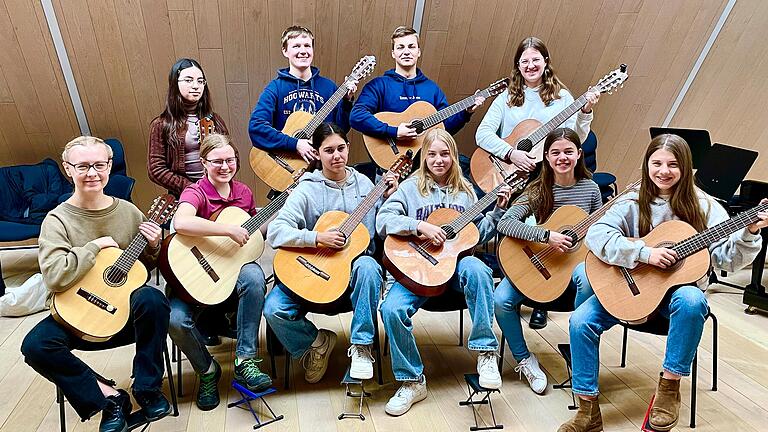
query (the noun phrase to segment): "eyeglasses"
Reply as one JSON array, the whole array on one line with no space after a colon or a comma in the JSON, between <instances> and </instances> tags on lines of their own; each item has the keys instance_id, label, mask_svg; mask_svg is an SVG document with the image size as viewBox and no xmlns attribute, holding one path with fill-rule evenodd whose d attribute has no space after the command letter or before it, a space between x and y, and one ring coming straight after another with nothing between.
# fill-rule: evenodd
<instances>
[{"instance_id":1,"label":"eyeglasses","mask_svg":"<svg viewBox=\"0 0 768 432\"><path fill-rule=\"evenodd\" d=\"M208 162L213 166L218 168L222 167L225 163L229 166L235 166L237 163L237 158L233 157L234 158L220 159L215 159L213 160L203 159Z\"/></svg>"},{"instance_id":2,"label":"eyeglasses","mask_svg":"<svg viewBox=\"0 0 768 432\"><path fill-rule=\"evenodd\" d=\"M106 161L99 161L92 164L86 163L79 163L75 164L65 161L65 163L71 166L75 169L77 173L83 174L88 172L92 167L95 171L99 172L103 172L107 170L109 166L110 159Z\"/></svg>"},{"instance_id":3,"label":"eyeglasses","mask_svg":"<svg viewBox=\"0 0 768 432\"><path fill-rule=\"evenodd\" d=\"M186 78L179 79L178 82L182 82L186 84L187 85L192 85L195 81L198 85L202 86L205 86L207 82L206 79L202 78L196 79L196 80L190 77L184 77Z\"/></svg>"},{"instance_id":4,"label":"eyeglasses","mask_svg":"<svg viewBox=\"0 0 768 432\"><path fill-rule=\"evenodd\" d=\"M528 59L523 59L519 61L519 66L524 67L526 67L532 64L535 66L540 66L544 61L544 59L540 57L536 57L538 58Z\"/></svg>"}]
</instances>

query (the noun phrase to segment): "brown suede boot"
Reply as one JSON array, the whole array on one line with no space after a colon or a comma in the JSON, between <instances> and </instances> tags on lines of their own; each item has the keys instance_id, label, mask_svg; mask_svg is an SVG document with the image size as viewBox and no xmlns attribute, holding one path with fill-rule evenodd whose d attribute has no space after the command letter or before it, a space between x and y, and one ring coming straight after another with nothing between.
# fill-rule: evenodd
<instances>
[{"instance_id":1,"label":"brown suede boot","mask_svg":"<svg viewBox=\"0 0 768 432\"><path fill-rule=\"evenodd\" d=\"M598 399L592 400L579 399L580 406L575 416L570 420L559 427L558 432L597 432L603 430L603 424Z\"/></svg>"},{"instance_id":2,"label":"brown suede boot","mask_svg":"<svg viewBox=\"0 0 768 432\"><path fill-rule=\"evenodd\" d=\"M680 380L671 380L660 377L659 383L656 391L653 405L650 412L649 421L650 425L656 430L661 431L668 431L675 427L678 422L681 402L680 391Z\"/></svg>"}]
</instances>

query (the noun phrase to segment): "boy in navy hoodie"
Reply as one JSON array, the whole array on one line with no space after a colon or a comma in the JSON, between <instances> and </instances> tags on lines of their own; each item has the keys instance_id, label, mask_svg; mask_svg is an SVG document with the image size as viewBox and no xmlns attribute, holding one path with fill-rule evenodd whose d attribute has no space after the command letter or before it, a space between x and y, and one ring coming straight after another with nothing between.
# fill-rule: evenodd
<instances>
[{"instance_id":1,"label":"boy in navy hoodie","mask_svg":"<svg viewBox=\"0 0 768 432\"><path fill-rule=\"evenodd\" d=\"M281 39L283 55L288 59L289 67L278 70L277 77L268 83L251 115L249 123L249 134L253 145L259 149L272 150L295 151L308 163L317 158L315 152L308 139L298 139L281 132L289 115L296 111L304 111L314 114L320 109L328 98L337 90L338 86L330 79L320 76L318 68L311 66L314 52L314 36L310 30L301 26L290 26L283 33ZM330 114L327 121L336 123L346 131L349 131L349 116L352 106L353 95L357 88L355 80L346 96Z\"/></svg>"},{"instance_id":2,"label":"boy in navy hoodie","mask_svg":"<svg viewBox=\"0 0 768 432\"><path fill-rule=\"evenodd\" d=\"M417 131L403 123L397 126L391 126L377 119L374 114L381 112L402 112L416 101L430 102L438 111L450 105L445 95L435 82L426 77L416 65L421 54L418 33L412 28L401 26L396 28L392 35L392 56L396 63L395 68L387 71L381 76L373 79L365 85L351 112L350 121L352 127L366 135L384 138L416 138ZM472 113L484 102L485 98L478 96L473 106L447 119L444 124L449 133L455 134L468 122Z\"/></svg>"}]
</instances>

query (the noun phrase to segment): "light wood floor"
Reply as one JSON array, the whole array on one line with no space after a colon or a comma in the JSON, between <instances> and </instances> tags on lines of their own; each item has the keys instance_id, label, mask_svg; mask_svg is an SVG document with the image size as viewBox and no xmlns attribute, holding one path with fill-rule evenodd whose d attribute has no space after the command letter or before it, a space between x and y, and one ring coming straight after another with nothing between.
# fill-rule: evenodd
<instances>
[{"instance_id":1,"label":"light wood floor","mask_svg":"<svg viewBox=\"0 0 768 432\"><path fill-rule=\"evenodd\" d=\"M414 329L426 367L429 396L402 417L394 418L384 414L384 405L395 390L388 357L384 358L385 384L367 386L373 395L364 409L366 420L336 420L344 404L343 387L338 383L348 363L346 352L349 335L350 314L339 317L310 316L318 325L335 330L340 336L326 377L315 386L303 382L303 370L295 360L292 369L292 387L267 398L273 409L286 418L264 428L271 431L442 431L467 431L473 420L471 408L458 406L458 401L467 398L462 374L475 371L476 357L463 347L458 347L458 313L431 313L422 311L416 316ZM745 315L739 291L719 285L711 288L708 294L712 308L720 320L719 391L711 392L712 346L712 323L708 320L699 351L699 378L697 431L765 431L768 414L768 314ZM544 396L536 396L513 370L515 361L506 352L501 395L493 396L496 417L506 431L552 431L574 413L566 408L570 401L570 393L550 388L552 384L566 377L565 365L556 348L558 343L567 342L568 313L552 313L548 327L539 332L524 328L530 350L536 354L549 377L550 386ZM604 335L601 347L600 402L607 431L637 431L654 388L664 353L665 338L630 332L628 366L620 369L621 329L615 328ZM54 396L54 387L25 364L18 350L23 337L47 313L41 313L30 317L0 320L0 431L55 431L59 429L58 411ZM203 413L194 406L195 376L185 360L183 379L185 394L180 400L180 416L167 418L152 425L151 431L250 431L253 422L248 411L227 408L224 402L215 410ZM128 388L133 348L127 347L110 351L79 354L99 373L115 379L121 387ZM225 402L237 401L237 394L228 385L232 372L233 342L228 341L213 350L226 371L219 388ZM67 426L70 431L95 431L98 427L98 418L82 424L67 404ZM689 421L690 378L683 381L683 405L680 424L675 430L687 430ZM744 282L749 275L745 270L729 279ZM278 383L282 383L283 357L278 357ZM488 407L479 409L483 420L490 420ZM465 336L470 332L470 318L465 312Z\"/></svg>"}]
</instances>

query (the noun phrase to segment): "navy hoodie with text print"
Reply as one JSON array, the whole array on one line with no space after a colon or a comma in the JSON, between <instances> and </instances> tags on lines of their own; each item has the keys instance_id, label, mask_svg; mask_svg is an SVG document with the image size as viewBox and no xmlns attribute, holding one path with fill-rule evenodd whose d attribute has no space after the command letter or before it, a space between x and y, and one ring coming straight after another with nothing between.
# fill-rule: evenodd
<instances>
[{"instance_id":1,"label":"navy hoodie with text print","mask_svg":"<svg viewBox=\"0 0 768 432\"><path fill-rule=\"evenodd\" d=\"M385 72L382 76L374 78L364 86L351 112L350 121L352 128L366 135L393 138L397 136L397 125L391 126L375 118L374 114L381 112L402 112L415 102L422 101L430 103L439 111L449 105L446 96L436 83L428 78L417 67L417 75L412 78L406 78L391 69ZM464 110L447 119L444 123L446 130L453 135L459 131L470 119L471 114Z\"/></svg>"},{"instance_id":2,"label":"navy hoodie with text print","mask_svg":"<svg viewBox=\"0 0 768 432\"><path fill-rule=\"evenodd\" d=\"M258 148L268 150L276 150L295 151L298 139L281 132L290 114L297 111L304 111L314 115L339 87L331 80L319 75L319 68L311 67L312 74L310 80L304 81L290 74L288 68L279 69L277 77L268 83L260 97L251 115L249 123L249 133L252 144ZM343 98L324 121L335 123L345 130L349 131L349 115L353 103Z\"/></svg>"}]
</instances>

